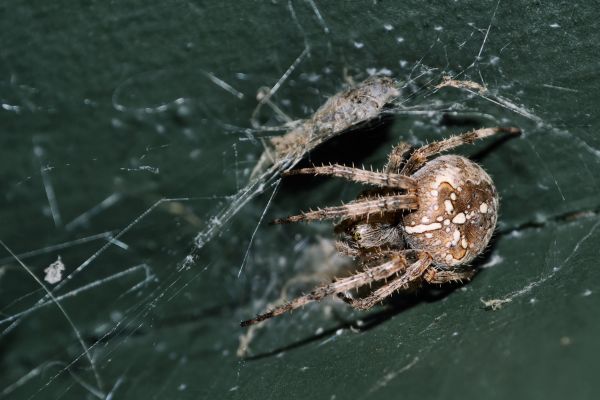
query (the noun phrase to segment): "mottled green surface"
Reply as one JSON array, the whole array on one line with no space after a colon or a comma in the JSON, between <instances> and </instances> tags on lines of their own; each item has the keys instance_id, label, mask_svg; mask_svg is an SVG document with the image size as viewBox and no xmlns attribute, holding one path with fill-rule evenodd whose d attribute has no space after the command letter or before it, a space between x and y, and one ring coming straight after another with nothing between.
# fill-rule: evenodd
<instances>
[{"instance_id":1,"label":"mottled green surface","mask_svg":"<svg viewBox=\"0 0 600 400\"><path fill-rule=\"evenodd\" d=\"M111 399L292 398L592 399L600 395L598 378L600 284L598 245L600 238L600 136L597 21L600 16L596 2L460 1L444 5L414 1L162 1L154 5L143 1L4 1L0 5L0 180L1 190L0 239L19 255L37 249L41 254L21 258L40 279L44 269L60 255L69 274L93 255L94 259L54 295L85 289L60 302L81 334L101 380L99 385L74 331L55 305L43 306L12 325L3 320L0 341L0 399L81 399L109 395ZM329 96L343 88L346 75L360 81L372 70L388 70L399 80L406 79L417 62L436 69L424 81L462 72L460 78L486 82L492 94L513 102L516 111L454 89L435 93L428 88L408 102L428 110L436 100L466 108L473 118L442 119L440 115L399 115L385 131L356 132L330 146L322 157L381 165L389 148L402 138L416 145L480 125L506 124L522 126L525 135L484 151L486 143L459 152L475 155L495 180L502 197L500 229L476 279L462 289L436 296L423 292L370 312L355 313L333 302L333 314L316 305L272 321L255 336L247 361L236 358L240 322L278 297L285 282L307 271L295 261L321 237L331 237L329 224L272 227L263 222L258 229L241 277L236 277L253 232L269 198L271 189L247 205L200 253L198 262L190 270L178 270L197 233L216 223L212 219L242 184L261 148L231 126L248 127L259 87L273 86L308 43L310 51L273 99L292 118L306 117ZM352 199L360 188L339 181L309 180L284 182L271 204L264 221L302 209ZM3 319L32 308L45 292L6 251L0 254L0 308ZM115 233L133 224L116 245L100 251L107 240L79 240L108 231ZM509 299L499 311L484 310L481 299ZM236 96L213 83L207 73L226 82L244 96ZM281 124L268 107L260 114L262 123ZM137 221L158 199L191 198L177 202L164 202ZM115 202L95 212L93 208L112 195ZM122 275L114 275L139 264L148 266ZM56 195L54 211L47 197L48 188ZM88 221L75 218L92 210ZM60 250L49 246L70 243Z\"/></svg>"}]
</instances>

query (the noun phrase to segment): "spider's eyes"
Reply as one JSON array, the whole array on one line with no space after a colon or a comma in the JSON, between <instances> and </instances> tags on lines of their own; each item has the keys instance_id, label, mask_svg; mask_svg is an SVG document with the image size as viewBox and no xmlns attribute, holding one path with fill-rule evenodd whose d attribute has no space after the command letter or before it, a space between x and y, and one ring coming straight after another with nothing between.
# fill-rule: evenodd
<instances>
[{"instance_id":1,"label":"spider's eyes","mask_svg":"<svg viewBox=\"0 0 600 400\"><path fill-rule=\"evenodd\" d=\"M357 242L361 240L361 234L357 231L355 230L353 233L352 238L353 236L353 240Z\"/></svg>"}]
</instances>

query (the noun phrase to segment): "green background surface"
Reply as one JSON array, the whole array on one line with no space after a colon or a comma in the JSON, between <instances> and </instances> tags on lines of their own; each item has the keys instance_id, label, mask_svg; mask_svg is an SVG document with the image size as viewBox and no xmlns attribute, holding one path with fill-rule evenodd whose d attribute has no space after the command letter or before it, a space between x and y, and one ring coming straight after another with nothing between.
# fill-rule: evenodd
<instances>
[{"instance_id":1,"label":"green background surface","mask_svg":"<svg viewBox=\"0 0 600 400\"><path fill-rule=\"evenodd\" d=\"M60 256L68 274L86 263L55 295L73 321L97 369L98 382L72 327L53 303L31 310L45 292L5 250L0 255L0 398L21 399L226 399L230 398L285 399L441 398L446 399L590 399L599 396L600 287L598 261L600 190L600 83L598 65L598 2L486 1L427 2L415 1L177 1L3 1L0 5L0 200L0 237L42 280L45 268ZM197 234L219 223L213 219L243 184L262 148L242 128L248 128L259 88L273 86L307 45L310 51L272 100L293 118L306 118L350 78L359 81L375 70L405 81L417 63L431 68L430 80L451 73L486 84L492 94L512 101L516 111L455 89L436 92L427 87L406 104L426 110L439 103L452 104L458 116L400 114L384 129L355 132L329 146L321 158L381 165L392 145L403 139L416 145L481 125L507 124L521 126L525 135L489 149L490 141L457 151L477 158L494 179L503 200L498 232L473 283L443 294L423 291L362 314L334 302L314 305L272 321L256 333L248 359L237 358L239 323L278 298L285 283L308 270L319 271L320 258L307 263L304 253L332 234L330 225L259 226L240 277L238 272L272 189L250 202L203 247L191 269L180 268ZM303 209L351 200L361 188L336 180L285 180L264 216L265 221ZM485 310L480 299L506 299L500 310ZM282 122L266 107L260 122L275 125ZM235 96L208 77L217 77L243 95ZM116 245L107 245L107 238L126 228ZM27 312L13 325L12 315Z\"/></svg>"}]
</instances>

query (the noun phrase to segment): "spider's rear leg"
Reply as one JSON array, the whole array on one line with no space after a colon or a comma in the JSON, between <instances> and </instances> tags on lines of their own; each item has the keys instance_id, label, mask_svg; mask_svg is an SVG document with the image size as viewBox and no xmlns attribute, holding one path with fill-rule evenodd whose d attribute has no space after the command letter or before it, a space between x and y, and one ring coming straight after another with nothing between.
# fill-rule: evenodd
<instances>
[{"instance_id":1,"label":"spider's rear leg","mask_svg":"<svg viewBox=\"0 0 600 400\"><path fill-rule=\"evenodd\" d=\"M329 219L369 217L369 215L403 210L418 209L418 200L416 195L411 194L405 195L389 195L374 199L362 199L340 206L330 207L300 214L281 219L276 219L271 223L278 224Z\"/></svg>"},{"instance_id":2,"label":"spider's rear leg","mask_svg":"<svg viewBox=\"0 0 600 400\"><path fill-rule=\"evenodd\" d=\"M337 164L298 169L283 173L284 176L304 174L325 175L340 177L348 180L371 185L388 188L414 190L416 187L416 181L410 177L395 173L370 171L358 168L350 167Z\"/></svg>"},{"instance_id":3,"label":"spider's rear leg","mask_svg":"<svg viewBox=\"0 0 600 400\"><path fill-rule=\"evenodd\" d=\"M471 144L478 140L491 136L495 134L504 132L513 135L520 135L521 129L514 127L497 127L493 128L486 128L474 130L460 135L455 136L423 146L414 151L402 169L401 174L409 176L426 163L428 158L439 153L455 148L464 144Z\"/></svg>"},{"instance_id":4,"label":"spider's rear leg","mask_svg":"<svg viewBox=\"0 0 600 400\"><path fill-rule=\"evenodd\" d=\"M366 310L371 308L378 303L390 296L396 291L402 289L410 283L422 277L429 267L432 261L430 256L426 253L422 253L417 261L410 265L403 274L376 290L369 296L364 298L354 299L347 297L343 294L339 294L338 297L342 298L345 302L349 304L354 308L361 310Z\"/></svg>"},{"instance_id":5,"label":"spider's rear leg","mask_svg":"<svg viewBox=\"0 0 600 400\"><path fill-rule=\"evenodd\" d=\"M308 294L297 298L281 306L275 308L252 319L241 322L242 327L251 325L296 309L308 303L319 300L330 295L343 292L366 285L373 282L382 280L387 278L406 268L407 262L403 255L397 254L393 259L385 263L348 277L340 279L330 284L319 287Z\"/></svg>"}]
</instances>

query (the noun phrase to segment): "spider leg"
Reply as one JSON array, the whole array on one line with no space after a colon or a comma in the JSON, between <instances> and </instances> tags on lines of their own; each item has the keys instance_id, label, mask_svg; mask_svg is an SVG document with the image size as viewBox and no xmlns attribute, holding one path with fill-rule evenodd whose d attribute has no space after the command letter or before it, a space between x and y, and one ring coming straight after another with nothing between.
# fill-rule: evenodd
<instances>
[{"instance_id":1,"label":"spider leg","mask_svg":"<svg viewBox=\"0 0 600 400\"><path fill-rule=\"evenodd\" d=\"M422 277L425 272L429 267L431 263L431 257L424 253L417 261L409 266L404 273L390 282L376 290L368 297L356 299L349 298L344 295L337 295L353 307L360 310L366 310L371 308L375 305L391 295L396 291L402 289L410 283Z\"/></svg>"},{"instance_id":2,"label":"spider leg","mask_svg":"<svg viewBox=\"0 0 600 400\"><path fill-rule=\"evenodd\" d=\"M319 287L306 295L298 297L283 305L259 315L252 319L241 322L242 327L248 326L296 309L308 303L319 300L330 295L346 291L377 281L385 279L406 268L407 264L405 258L401 255L396 254L396 257L385 263L348 277L340 279L330 284Z\"/></svg>"},{"instance_id":3,"label":"spider leg","mask_svg":"<svg viewBox=\"0 0 600 400\"><path fill-rule=\"evenodd\" d=\"M401 174L409 176L422 166L426 162L428 158L436 154L455 148L464 144L469 144L481 139L503 132L513 135L517 135L521 133L520 129L515 127L497 127L493 128L486 128L474 130L463 134L450 137L447 139L435 142L421 147L414 151L402 169Z\"/></svg>"},{"instance_id":4,"label":"spider leg","mask_svg":"<svg viewBox=\"0 0 600 400\"><path fill-rule=\"evenodd\" d=\"M298 169L286 172L281 175L286 176L303 174L326 175L340 177L351 181L383 187L402 189L416 189L416 184L415 180L409 177L395 173L368 171L363 169L345 166L337 164L332 165Z\"/></svg>"},{"instance_id":5,"label":"spider leg","mask_svg":"<svg viewBox=\"0 0 600 400\"><path fill-rule=\"evenodd\" d=\"M409 194L407 195L391 195L373 199L363 199L340 206L330 207L307 212L281 219L276 219L271 223L278 224L289 223L305 221L344 218L349 218L366 217L372 214L382 213L402 210L407 209L418 209L418 200L416 195Z\"/></svg>"},{"instance_id":6,"label":"spider leg","mask_svg":"<svg viewBox=\"0 0 600 400\"><path fill-rule=\"evenodd\" d=\"M458 271L446 270L438 269L434 267L429 267L423 275L424 280L428 282L428 283L439 284L458 281L461 282L464 280L469 280L475 275L476 271L475 269L463 270Z\"/></svg>"},{"instance_id":7,"label":"spider leg","mask_svg":"<svg viewBox=\"0 0 600 400\"><path fill-rule=\"evenodd\" d=\"M361 252L357 249L352 247L347 243L342 241L336 241L335 243L335 247L338 252L344 255L352 257L356 257L360 256Z\"/></svg>"},{"instance_id":8,"label":"spider leg","mask_svg":"<svg viewBox=\"0 0 600 400\"><path fill-rule=\"evenodd\" d=\"M398 173L400 170L405 160L405 154L411 149L411 145L405 142L401 142L393 148L388 158L388 162L384 168L385 173Z\"/></svg>"}]
</instances>

